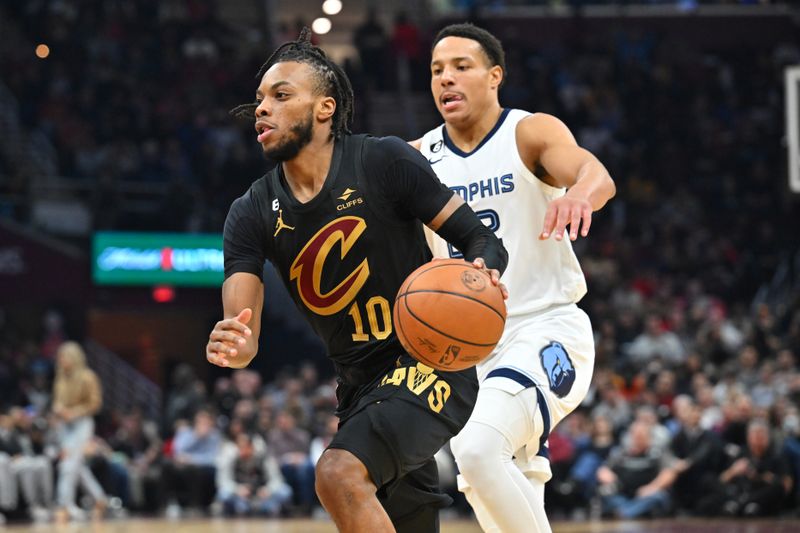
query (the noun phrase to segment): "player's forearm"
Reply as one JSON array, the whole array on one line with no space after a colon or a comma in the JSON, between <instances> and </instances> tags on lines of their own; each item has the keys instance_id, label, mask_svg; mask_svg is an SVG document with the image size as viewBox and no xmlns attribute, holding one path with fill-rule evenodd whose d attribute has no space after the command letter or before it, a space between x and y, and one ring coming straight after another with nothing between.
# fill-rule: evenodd
<instances>
[{"instance_id":1,"label":"player's forearm","mask_svg":"<svg viewBox=\"0 0 800 533\"><path fill-rule=\"evenodd\" d=\"M583 198L589 201L594 211L601 209L616 193L616 186L605 167L597 160L592 158L581 165L575 184L568 189L567 195Z\"/></svg>"},{"instance_id":2,"label":"player's forearm","mask_svg":"<svg viewBox=\"0 0 800 533\"><path fill-rule=\"evenodd\" d=\"M235 274L226 280L222 289L222 295L224 314L225 319L235 319L244 325L244 330L249 329L250 334L242 334L241 326L236 325L237 329L230 330L231 334L235 332L237 339L236 345L232 343L228 346L236 350L236 355L227 359L230 368L245 368L255 357L258 351L261 321L261 316L264 300L264 287L261 279L256 276L248 274ZM248 308L253 312L249 315L241 313Z\"/></svg>"},{"instance_id":3,"label":"player's forearm","mask_svg":"<svg viewBox=\"0 0 800 533\"><path fill-rule=\"evenodd\" d=\"M508 259L508 254L499 238L481 222L472 210L465 204L461 204L436 231L439 235L462 252L466 260L471 261L478 257L482 258L488 268L496 269L503 273L507 265Z\"/></svg>"}]
</instances>

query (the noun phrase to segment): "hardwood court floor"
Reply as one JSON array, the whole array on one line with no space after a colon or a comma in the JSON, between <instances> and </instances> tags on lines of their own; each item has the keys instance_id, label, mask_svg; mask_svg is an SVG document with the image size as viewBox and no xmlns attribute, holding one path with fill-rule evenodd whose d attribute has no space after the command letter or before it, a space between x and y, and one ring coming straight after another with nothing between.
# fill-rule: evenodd
<instances>
[{"instance_id":1,"label":"hardwood court floor","mask_svg":"<svg viewBox=\"0 0 800 533\"><path fill-rule=\"evenodd\" d=\"M37 525L9 525L6 529L14 533L25 531L33 533L179 533L337 533L331 522L324 520L225 520L219 519L171 521L159 519L132 519L128 520L115 520L97 523L81 523L56 526L51 524ZM800 533L800 519L775 521L674 519L649 521L562 522L553 524L553 533ZM476 522L461 520L447 520L442 523L441 533L482 533Z\"/></svg>"}]
</instances>

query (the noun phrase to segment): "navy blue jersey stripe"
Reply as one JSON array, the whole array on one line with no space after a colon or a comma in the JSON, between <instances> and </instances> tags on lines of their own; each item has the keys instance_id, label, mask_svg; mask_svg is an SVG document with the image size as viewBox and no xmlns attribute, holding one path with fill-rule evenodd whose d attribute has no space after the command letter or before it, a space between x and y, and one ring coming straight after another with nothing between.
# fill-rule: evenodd
<instances>
[{"instance_id":1,"label":"navy blue jersey stripe","mask_svg":"<svg viewBox=\"0 0 800 533\"><path fill-rule=\"evenodd\" d=\"M551 429L551 419L548 407L541 391L534 381L524 374L514 369L501 367L491 371L485 379L496 377L502 377L513 380L526 388L534 387L537 394L537 402L542 416L544 428L539 441L539 448L537 455L544 457L549 459L549 452L546 447L546 443Z\"/></svg>"},{"instance_id":2,"label":"navy blue jersey stripe","mask_svg":"<svg viewBox=\"0 0 800 533\"><path fill-rule=\"evenodd\" d=\"M510 109L504 108L494 127L473 150L469 152L465 152L456 146L449 137L446 127L442 125L444 144L456 155L465 158L477 152L483 145L487 143L500 128L509 113Z\"/></svg>"}]
</instances>

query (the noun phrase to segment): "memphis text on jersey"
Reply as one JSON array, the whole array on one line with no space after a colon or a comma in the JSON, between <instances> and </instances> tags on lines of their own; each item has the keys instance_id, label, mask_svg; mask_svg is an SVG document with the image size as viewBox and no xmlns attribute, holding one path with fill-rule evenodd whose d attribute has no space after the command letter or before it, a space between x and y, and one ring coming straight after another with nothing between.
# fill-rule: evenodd
<instances>
[{"instance_id":1,"label":"memphis text on jersey","mask_svg":"<svg viewBox=\"0 0 800 533\"><path fill-rule=\"evenodd\" d=\"M472 182L465 186L461 185L451 186L449 188L461 196L467 203L471 202L479 197L483 198L511 192L515 189L512 173L509 173L501 176L489 178Z\"/></svg>"}]
</instances>

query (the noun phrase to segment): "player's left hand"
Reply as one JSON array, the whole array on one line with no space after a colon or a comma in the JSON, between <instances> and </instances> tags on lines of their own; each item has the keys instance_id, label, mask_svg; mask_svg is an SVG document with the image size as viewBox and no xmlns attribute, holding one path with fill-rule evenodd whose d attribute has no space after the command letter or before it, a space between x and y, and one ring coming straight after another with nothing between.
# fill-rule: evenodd
<instances>
[{"instance_id":1,"label":"player's left hand","mask_svg":"<svg viewBox=\"0 0 800 533\"><path fill-rule=\"evenodd\" d=\"M478 257L473 260L472 265L476 268L484 272L490 276L492 284L500 288L502 294L504 299L508 299L508 291L505 285L500 282L500 274L499 270L495 269L491 269L487 268L485 262L483 258Z\"/></svg>"},{"instance_id":2,"label":"player's left hand","mask_svg":"<svg viewBox=\"0 0 800 533\"><path fill-rule=\"evenodd\" d=\"M593 209L591 203L585 199L572 197L565 195L549 203L547 211L545 215L543 229L539 239L546 240L554 233L557 241L562 240L567 225L570 226L569 239L574 242L578 237L579 227L581 236L587 236L590 228Z\"/></svg>"}]
</instances>

